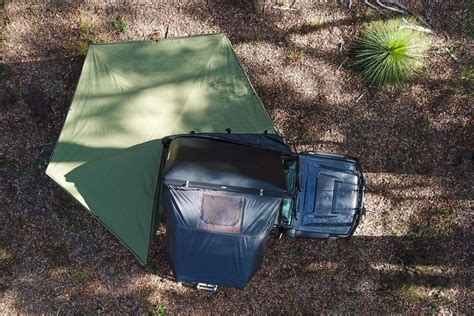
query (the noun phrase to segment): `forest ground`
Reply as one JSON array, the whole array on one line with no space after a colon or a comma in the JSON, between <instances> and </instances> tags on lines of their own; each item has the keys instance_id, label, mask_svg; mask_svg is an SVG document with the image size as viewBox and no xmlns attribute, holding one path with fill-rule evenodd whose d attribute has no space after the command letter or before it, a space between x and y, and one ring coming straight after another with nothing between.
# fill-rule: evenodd
<instances>
[{"instance_id":1,"label":"forest ground","mask_svg":"<svg viewBox=\"0 0 474 316\"><path fill-rule=\"evenodd\" d=\"M435 32L425 72L400 87L370 89L343 63L348 55L345 48L366 21L381 19L379 14L355 0L351 10L337 2L296 2L292 10L282 9L286 4L257 13L234 1L184 1L180 4L158 4L87 1L15 1L5 6L1 14L2 31L1 98L0 282L0 312L40 313L139 312L299 313L473 313L473 228L474 173L473 90L473 42L474 8L465 1L407 1L401 1L429 21ZM76 86L88 42L113 42L164 38L166 31L168 37L223 32L229 37L253 84L282 135L299 150L320 150L344 153L359 157L366 174L369 191L366 202L370 212L351 240L327 241L281 239L273 232L267 244L263 266L244 290L223 287L216 295L200 292L174 281L164 257L163 240L165 228L161 227L152 246L150 264L145 268L103 227L45 175L48 158L58 137Z\"/></svg>"}]
</instances>

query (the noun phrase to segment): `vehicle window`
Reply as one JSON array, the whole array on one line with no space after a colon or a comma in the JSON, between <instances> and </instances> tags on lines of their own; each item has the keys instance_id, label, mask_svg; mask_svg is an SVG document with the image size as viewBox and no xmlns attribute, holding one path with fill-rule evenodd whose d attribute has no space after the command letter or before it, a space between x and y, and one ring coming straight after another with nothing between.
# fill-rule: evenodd
<instances>
[{"instance_id":1,"label":"vehicle window","mask_svg":"<svg viewBox=\"0 0 474 316\"><path fill-rule=\"evenodd\" d=\"M237 233L241 232L242 220L243 216L244 198L234 196L202 193L201 196L201 201L199 209L199 217L197 223L197 228L220 232Z\"/></svg>"}]
</instances>

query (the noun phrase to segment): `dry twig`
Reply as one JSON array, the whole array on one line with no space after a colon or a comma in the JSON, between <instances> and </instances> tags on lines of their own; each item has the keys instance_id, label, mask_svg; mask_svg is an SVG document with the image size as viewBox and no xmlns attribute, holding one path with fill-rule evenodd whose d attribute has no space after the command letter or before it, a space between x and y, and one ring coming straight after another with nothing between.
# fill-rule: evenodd
<instances>
[{"instance_id":1,"label":"dry twig","mask_svg":"<svg viewBox=\"0 0 474 316\"><path fill-rule=\"evenodd\" d=\"M297 10L291 7L287 7L275 6L270 7L273 9L286 10L295 11Z\"/></svg>"},{"instance_id":2,"label":"dry twig","mask_svg":"<svg viewBox=\"0 0 474 316\"><path fill-rule=\"evenodd\" d=\"M338 67L337 70L338 70L346 63L349 58L347 56L341 63Z\"/></svg>"},{"instance_id":3,"label":"dry twig","mask_svg":"<svg viewBox=\"0 0 474 316\"><path fill-rule=\"evenodd\" d=\"M364 91L355 101L355 103L358 103L367 93L367 91Z\"/></svg>"}]
</instances>

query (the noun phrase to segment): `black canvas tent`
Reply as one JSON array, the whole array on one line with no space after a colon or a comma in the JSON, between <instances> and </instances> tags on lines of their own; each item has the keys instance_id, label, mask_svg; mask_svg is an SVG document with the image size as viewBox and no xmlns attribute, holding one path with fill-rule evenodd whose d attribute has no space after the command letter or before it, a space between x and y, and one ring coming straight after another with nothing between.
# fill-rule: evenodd
<instances>
[{"instance_id":1,"label":"black canvas tent","mask_svg":"<svg viewBox=\"0 0 474 316\"><path fill-rule=\"evenodd\" d=\"M177 280L226 285L243 288L261 265L265 240L275 221L281 207L283 197L287 195L287 190L282 159L282 154L289 153L289 149L277 135L253 135L211 134L209 135L189 135L163 140L167 153L163 173L164 189L163 198L167 228L167 253L168 259Z\"/></svg>"}]
</instances>

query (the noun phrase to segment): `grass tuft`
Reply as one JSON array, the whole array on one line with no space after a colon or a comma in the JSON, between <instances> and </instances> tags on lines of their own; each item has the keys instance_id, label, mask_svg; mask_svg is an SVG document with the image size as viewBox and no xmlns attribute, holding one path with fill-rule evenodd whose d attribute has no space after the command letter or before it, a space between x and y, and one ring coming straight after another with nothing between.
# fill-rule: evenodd
<instances>
[{"instance_id":1,"label":"grass tuft","mask_svg":"<svg viewBox=\"0 0 474 316\"><path fill-rule=\"evenodd\" d=\"M56 5L49 5L48 7L47 5L46 12L52 15L54 15L56 12L57 14L58 8Z\"/></svg>"},{"instance_id":2,"label":"grass tuft","mask_svg":"<svg viewBox=\"0 0 474 316\"><path fill-rule=\"evenodd\" d=\"M118 16L113 22L112 20L112 25L115 30L120 33L126 34L128 31L128 26L127 22L125 18L121 16Z\"/></svg>"},{"instance_id":3,"label":"grass tuft","mask_svg":"<svg viewBox=\"0 0 474 316\"><path fill-rule=\"evenodd\" d=\"M166 305L160 304L152 308L149 312L150 315L157 316L165 316L167 314L167 310L165 306Z\"/></svg>"},{"instance_id":4,"label":"grass tuft","mask_svg":"<svg viewBox=\"0 0 474 316\"><path fill-rule=\"evenodd\" d=\"M81 39L78 41L73 43L69 43L65 44L65 48L68 54L69 55L74 56L78 55L82 56L86 55L89 47L90 41L88 40Z\"/></svg>"},{"instance_id":5,"label":"grass tuft","mask_svg":"<svg viewBox=\"0 0 474 316\"><path fill-rule=\"evenodd\" d=\"M88 19L85 12L81 10L79 20L79 30L81 38L89 38L93 36L94 34L94 26L90 19Z\"/></svg>"},{"instance_id":6,"label":"grass tuft","mask_svg":"<svg viewBox=\"0 0 474 316\"><path fill-rule=\"evenodd\" d=\"M87 273L85 271L81 270L74 271L73 278L76 283L82 283L86 280L87 276Z\"/></svg>"},{"instance_id":7,"label":"grass tuft","mask_svg":"<svg viewBox=\"0 0 474 316\"><path fill-rule=\"evenodd\" d=\"M387 21L379 21L366 25L362 33L352 42L350 47L351 59L350 66L360 73L363 78L372 86L390 85L400 85L406 79L418 73L423 69L424 63L424 58L429 47L429 43L426 33L416 30L416 25L413 19L409 21L403 19L394 19Z\"/></svg>"},{"instance_id":8,"label":"grass tuft","mask_svg":"<svg viewBox=\"0 0 474 316\"><path fill-rule=\"evenodd\" d=\"M474 94L474 65L473 61L470 61L470 65L469 63L462 71L459 76L457 81L459 85L461 88L461 93L464 93L472 97Z\"/></svg>"},{"instance_id":9,"label":"grass tuft","mask_svg":"<svg viewBox=\"0 0 474 316\"><path fill-rule=\"evenodd\" d=\"M65 48L69 56L86 55L90 44L94 44L98 42L98 38L97 36L100 31L98 25L95 20L88 16L86 11L81 10L79 17L79 39L78 41L65 44Z\"/></svg>"}]
</instances>

